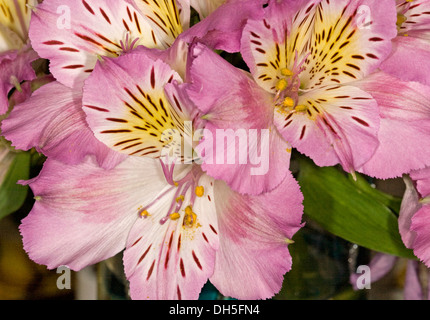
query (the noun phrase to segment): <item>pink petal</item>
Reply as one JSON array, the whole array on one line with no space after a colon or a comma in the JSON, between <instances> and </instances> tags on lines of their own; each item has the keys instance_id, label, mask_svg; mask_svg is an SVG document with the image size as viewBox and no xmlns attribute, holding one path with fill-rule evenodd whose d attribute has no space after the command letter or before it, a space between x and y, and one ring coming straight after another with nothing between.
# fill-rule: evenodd
<instances>
[{"instance_id":1,"label":"pink petal","mask_svg":"<svg viewBox=\"0 0 430 320\"><path fill-rule=\"evenodd\" d=\"M156 299L193 300L198 299L200 291L210 275L212 275L215 261L215 251L218 247L217 218L214 200L213 179L203 175L197 183L204 187L204 196L196 198L191 210L197 215L193 228L186 224L184 212L189 203L191 194L195 190L190 190L184 194L184 202L177 212L182 216L176 220L170 219L162 225L159 221L168 214L171 203L175 203L176 189L171 190L152 207L148 209L148 216L136 222L131 230L124 256L124 262L126 274L130 282L130 294L133 299Z\"/></svg>"},{"instance_id":2,"label":"pink petal","mask_svg":"<svg viewBox=\"0 0 430 320\"><path fill-rule=\"evenodd\" d=\"M217 181L215 187L215 197L223 200L216 203L217 207L220 241L220 246L216 259L214 275L209 279L223 295L241 299L264 299L269 298L279 291L282 285L285 273L289 271L292 263L288 248L288 244L295 234L302 226L302 196L297 183L289 174L280 186L271 192L256 196L246 196L230 191L223 182Z\"/></svg>"},{"instance_id":3,"label":"pink petal","mask_svg":"<svg viewBox=\"0 0 430 320\"><path fill-rule=\"evenodd\" d=\"M151 19L154 13L146 12L151 18L143 14L140 9L150 6L143 3L139 10L133 0L105 0L101 1L75 0L68 1L66 6L62 0L47 0L38 6L32 19L29 32L33 47L42 57L50 60L50 70L57 80L69 87L82 84L91 72L97 61L97 56L115 57L123 52L123 47L131 45L137 39L133 46L144 45L150 47L165 48L172 43L174 38L170 38L163 32L164 28L159 22L153 22ZM153 26L158 23L156 30ZM162 38L158 36L164 34Z\"/></svg>"},{"instance_id":4,"label":"pink petal","mask_svg":"<svg viewBox=\"0 0 430 320\"><path fill-rule=\"evenodd\" d=\"M28 150L34 147L40 152L68 164L76 164L80 162L88 155L95 155L99 164L106 168L113 167L124 159L124 156L108 148L96 139L86 123L84 113L81 108L82 94L80 88L70 89L57 82L52 82L35 91L29 100L14 107L9 117L2 122L2 133L17 149Z\"/></svg>"},{"instance_id":5,"label":"pink petal","mask_svg":"<svg viewBox=\"0 0 430 320\"><path fill-rule=\"evenodd\" d=\"M416 237L416 233L411 229L412 218L416 213L422 206L419 202L420 198L411 179L407 178L404 178L406 189L403 198L399 215L399 229L403 242L407 248L413 248L414 241Z\"/></svg>"},{"instance_id":6,"label":"pink petal","mask_svg":"<svg viewBox=\"0 0 430 320\"><path fill-rule=\"evenodd\" d=\"M413 216L412 220L411 229L416 233L416 237L413 245L414 253L426 266L430 268L430 245L429 247L430 239L430 205L425 205Z\"/></svg>"},{"instance_id":7,"label":"pink petal","mask_svg":"<svg viewBox=\"0 0 430 320\"><path fill-rule=\"evenodd\" d=\"M417 261L409 260L407 264L406 276L404 290L404 300L423 300L423 291L421 285L419 273L419 265Z\"/></svg>"},{"instance_id":8,"label":"pink petal","mask_svg":"<svg viewBox=\"0 0 430 320\"><path fill-rule=\"evenodd\" d=\"M350 172L359 168L370 159L378 146L379 112L376 102L368 93L354 86L330 86L307 92L300 96L298 104L306 107L306 111L298 112L289 112L277 107L274 121L279 131L285 140L289 141L293 147L313 159L318 166L329 166L340 163L346 172Z\"/></svg>"},{"instance_id":9,"label":"pink petal","mask_svg":"<svg viewBox=\"0 0 430 320\"><path fill-rule=\"evenodd\" d=\"M410 172L410 177L416 182L416 186L417 190L423 198L429 196L430 194L430 167L427 167L421 170Z\"/></svg>"},{"instance_id":10,"label":"pink petal","mask_svg":"<svg viewBox=\"0 0 430 320\"><path fill-rule=\"evenodd\" d=\"M181 35L180 38L188 42L192 42L194 38L198 38L200 42L205 44L212 48L229 52L239 52L240 48L240 41L244 25L249 18L257 19L263 16L263 4L266 2L262 0L251 1L245 0L231 0L220 6L210 15L192 27Z\"/></svg>"},{"instance_id":11,"label":"pink petal","mask_svg":"<svg viewBox=\"0 0 430 320\"><path fill-rule=\"evenodd\" d=\"M374 97L379 106L381 115L381 126L378 135L380 144L373 157L359 170L368 175L384 179L398 177L405 173L422 168L429 164L430 150L423 141L430 138L430 107L430 88L421 84L404 82L386 74L379 72L364 80L354 84Z\"/></svg>"},{"instance_id":12,"label":"pink petal","mask_svg":"<svg viewBox=\"0 0 430 320\"><path fill-rule=\"evenodd\" d=\"M224 180L235 190L241 193L256 194L271 190L277 186L288 173L290 156L290 145L281 139L272 124L273 103L271 95L263 90L243 71L235 68L203 45L197 44L193 50L193 58L189 74L190 85L186 89L187 93L193 103L205 114L206 123L203 140L199 147L203 159L202 164L202 169L215 178ZM261 157L260 163L250 158L259 153ZM235 135L240 136L239 142L233 139ZM230 138L224 139L224 134ZM238 149L236 143L241 143Z\"/></svg>"},{"instance_id":13,"label":"pink petal","mask_svg":"<svg viewBox=\"0 0 430 320\"><path fill-rule=\"evenodd\" d=\"M23 221L20 228L23 238L24 248L36 263L47 265L50 270L64 264L75 271L108 258L124 249L131 228L138 218L140 207L148 205L167 184L158 162L150 159L129 158L114 169L108 171L97 166L93 159L88 158L81 164L74 166L69 166L48 158L40 175L29 182L31 188L37 200L31 212Z\"/></svg>"},{"instance_id":14,"label":"pink petal","mask_svg":"<svg viewBox=\"0 0 430 320\"><path fill-rule=\"evenodd\" d=\"M427 12L430 12L430 1L426 0L420 0L408 1L396 0L397 4L397 9L398 13L403 15L407 19L401 26L399 32L403 34L411 31L420 30L430 30L430 17Z\"/></svg>"},{"instance_id":15,"label":"pink petal","mask_svg":"<svg viewBox=\"0 0 430 320\"><path fill-rule=\"evenodd\" d=\"M370 262L369 266L371 273L371 282L375 282L381 279L390 272L393 268L398 258L394 256L382 253L375 253ZM352 273L350 277L350 282L355 290L357 290L357 281L361 274Z\"/></svg>"},{"instance_id":16,"label":"pink petal","mask_svg":"<svg viewBox=\"0 0 430 320\"><path fill-rule=\"evenodd\" d=\"M388 59L384 61L381 67L382 70L405 81L417 81L430 86L430 49L429 32L428 30L424 39L417 36L423 32L412 32L407 36L400 35L395 39L393 41L393 52Z\"/></svg>"},{"instance_id":17,"label":"pink petal","mask_svg":"<svg viewBox=\"0 0 430 320\"><path fill-rule=\"evenodd\" d=\"M176 80L182 82L178 74L166 64L160 60L154 61L143 52L139 54L128 54L115 59L107 59L102 63L98 64L93 73L85 84L83 101L84 109L87 115L88 124L98 139L111 148L125 154L154 157L159 157L169 142L166 135L170 131L179 133L182 129L187 118L184 110L177 108L169 102L164 91L166 85ZM106 89L101 95L100 86Z\"/></svg>"},{"instance_id":18,"label":"pink petal","mask_svg":"<svg viewBox=\"0 0 430 320\"><path fill-rule=\"evenodd\" d=\"M391 52L391 40L398 34L395 27L396 17L396 10L393 2L389 0L380 1L370 0L357 1L343 0L325 1L316 0L307 2L299 1L272 2L269 6L264 19L250 20L245 27L243 34L241 52L256 81L269 92L274 92L276 84L282 76L282 69L288 69L299 74L301 89L308 90L324 86L340 83L344 84L364 77L374 71ZM303 61L304 70L300 72L293 69ZM369 21L364 20L367 14Z\"/></svg>"}]
</instances>

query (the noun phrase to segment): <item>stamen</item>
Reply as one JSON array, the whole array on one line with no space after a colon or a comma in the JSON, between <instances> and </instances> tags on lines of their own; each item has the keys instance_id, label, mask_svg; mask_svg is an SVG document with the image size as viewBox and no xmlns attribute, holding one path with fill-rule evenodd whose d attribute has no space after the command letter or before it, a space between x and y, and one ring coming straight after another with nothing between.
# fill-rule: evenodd
<instances>
[{"instance_id":1,"label":"stamen","mask_svg":"<svg viewBox=\"0 0 430 320\"><path fill-rule=\"evenodd\" d=\"M204 191L205 191L203 186L197 186L195 189L195 193L197 197L203 197L204 193Z\"/></svg>"},{"instance_id":2,"label":"stamen","mask_svg":"<svg viewBox=\"0 0 430 320\"><path fill-rule=\"evenodd\" d=\"M191 206L187 206L185 209L185 215L183 225L187 227L192 228L196 222L197 220L197 216L193 211Z\"/></svg>"},{"instance_id":3,"label":"stamen","mask_svg":"<svg viewBox=\"0 0 430 320\"><path fill-rule=\"evenodd\" d=\"M295 111L300 112L306 112L308 108L306 105L299 105L295 107Z\"/></svg>"},{"instance_id":4,"label":"stamen","mask_svg":"<svg viewBox=\"0 0 430 320\"><path fill-rule=\"evenodd\" d=\"M286 97L283 102L283 106L287 108L293 108L295 105L295 101L290 97Z\"/></svg>"},{"instance_id":5,"label":"stamen","mask_svg":"<svg viewBox=\"0 0 430 320\"><path fill-rule=\"evenodd\" d=\"M284 76L289 77L293 76L293 72L287 68L282 68L281 70L281 74Z\"/></svg>"},{"instance_id":6,"label":"stamen","mask_svg":"<svg viewBox=\"0 0 430 320\"><path fill-rule=\"evenodd\" d=\"M276 85L276 91L283 91L288 87L288 83L287 80L283 79L281 79L281 81L280 79Z\"/></svg>"},{"instance_id":7,"label":"stamen","mask_svg":"<svg viewBox=\"0 0 430 320\"><path fill-rule=\"evenodd\" d=\"M174 221L178 220L180 218L180 214L176 212L171 214L170 215L170 219Z\"/></svg>"},{"instance_id":8,"label":"stamen","mask_svg":"<svg viewBox=\"0 0 430 320\"><path fill-rule=\"evenodd\" d=\"M149 212L147 210L143 210L140 214L140 215L142 218L146 218L150 216Z\"/></svg>"}]
</instances>

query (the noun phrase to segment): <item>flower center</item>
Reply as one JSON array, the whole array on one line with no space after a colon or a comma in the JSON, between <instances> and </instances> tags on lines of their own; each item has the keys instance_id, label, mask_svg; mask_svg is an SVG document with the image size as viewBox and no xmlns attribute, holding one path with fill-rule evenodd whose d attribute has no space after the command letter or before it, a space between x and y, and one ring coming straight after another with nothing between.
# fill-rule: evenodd
<instances>
[{"instance_id":1,"label":"flower center","mask_svg":"<svg viewBox=\"0 0 430 320\"><path fill-rule=\"evenodd\" d=\"M175 221L183 217L183 226L186 228L192 228L196 225L197 217L196 213L192 210L196 197L202 197L205 191L203 186L199 186L198 182L203 173L197 166L192 166L191 170L182 178L178 181L174 181L174 173L175 163L169 164L166 165L161 159L160 161L166 181L167 181L171 187L166 190L145 208L140 209L139 214L141 218L146 218L150 216L150 209L156 202L161 200L167 194L175 190L174 196L166 215L160 220L160 224L164 224L169 220Z\"/></svg>"},{"instance_id":2,"label":"flower center","mask_svg":"<svg viewBox=\"0 0 430 320\"><path fill-rule=\"evenodd\" d=\"M287 68L283 68L279 70L280 74L278 82L276 84L276 94L274 100L277 107L286 112L302 112L307 110L306 106L298 105L298 102L301 91L300 87L301 83L300 79L300 75L305 69L304 64L306 60L310 53L303 58L299 62L297 50L294 63L292 70Z\"/></svg>"}]
</instances>

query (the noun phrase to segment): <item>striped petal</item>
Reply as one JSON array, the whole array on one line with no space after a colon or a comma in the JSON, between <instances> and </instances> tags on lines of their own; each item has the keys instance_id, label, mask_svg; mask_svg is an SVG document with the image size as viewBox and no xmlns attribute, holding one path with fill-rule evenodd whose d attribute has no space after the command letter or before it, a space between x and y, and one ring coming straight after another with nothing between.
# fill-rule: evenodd
<instances>
[{"instance_id":1,"label":"striped petal","mask_svg":"<svg viewBox=\"0 0 430 320\"><path fill-rule=\"evenodd\" d=\"M14 107L7 119L3 120L1 128L4 136L11 141L14 147L21 150L28 150L33 148L49 157L68 164L77 164L81 162L89 155L94 155L99 165L105 168L110 168L115 166L124 159L125 155L115 152L96 139L85 121L85 114L82 109L82 89L70 89L57 82L52 82L36 90L28 100Z\"/></svg>"},{"instance_id":2,"label":"striped petal","mask_svg":"<svg viewBox=\"0 0 430 320\"><path fill-rule=\"evenodd\" d=\"M183 195L183 203L166 223L161 224L160 220L169 213L169 207L178 195L175 189L168 193L152 207L148 209L148 215L136 222L132 228L124 255L124 262L126 274L130 282L130 291L132 299L162 299L166 300L197 299L202 288L213 271L216 250L218 246L218 232L217 219L214 201L215 197L213 188L214 180L204 175L198 181L198 185L204 189L204 193L198 195L191 209L189 205L191 194L195 190L189 190Z\"/></svg>"},{"instance_id":3,"label":"striped petal","mask_svg":"<svg viewBox=\"0 0 430 320\"><path fill-rule=\"evenodd\" d=\"M364 77L377 68L380 64L389 54L391 50L391 41L397 34L395 26L396 12L392 2L386 1L365 0L361 1L341 0L334 1L318 0L305 3L301 2L301 10L294 12L293 18L291 12L287 15L284 11L291 11L291 4L286 1L278 4L272 3L266 19L247 22L242 40L242 53L256 80L261 86L270 92L274 93L278 91L277 85L281 79L299 81L295 89L308 90L323 86L350 82Z\"/></svg>"},{"instance_id":4,"label":"striped petal","mask_svg":"<svg viewBox=\"0 0 430 320\"><path fill-rule=\"evenodd\" d=\"M178 74L166 64L159 60L155 61L149 58L144 54L129 54L116 59L107 59L98 65L84 87L83 107L87 115L87 121L98 139L110 147L120 152L132 155L158 157L168 150L179 152L186 128L184 123L188 118L179 101L179 97L173 93L173 104L169 100L164 92L165 85L174 81L182 81ZM100 87L106 90L100 95Z\"/></svg>"},{"instance_id":5,"label":"striped petal","mask_svg":"<svg viewBox=\"0 0 430 320\"><path fill-rule=\"evenodd\" d=\"M139 45L150 47L165 48L173 42L172 35L165 34L165 26L151 20L157 11L157 6L152 13L149 5L142 6L148 8L144 13L130 0L119 1L115 0L92 1L88 0L70 0L66 6L62 0L47 0L38 6L31 22L30 35L33 46L40 56L50 60L51 71L60 82L67 86L71 86L83 82L95 66L98 56L116 57L123 52Z\"/></svg>"},{"instance_id":6,"label":"striped petal","mask_svg":"<svg viewBox=\"0 0 430 320\"><path fill-rule=\"evenodd\" d=\"M329 166L340 163L347 172L355 171L371 158L379 143L377 136L379 128L379 110L376 102L371 95L353 86L330 86L314 90L300 96L298 103L302 108L291 111L287 111L281 108L276 108L274 122L282 136L301 152L309 156L320 166Z\"/></svg>"},{"instance_id":7,"label":"striped petal","mask_svg":"<svg viewBox=\"0 0 430 320\"><path fill-rule=\"evenodd\" d=\"M133 0L139 10L143 16L147 17L149 23L156 37L161 40L161 46L166 47L172 45L175 40L183 31L182 23L180 17L180 9L186 11L186 8L179 8L176 0Z\"/></svg>"},{"instance_id":8,"label":"striped petal","mask_svg":"<svg viewBox=\"0 0 430 320\"><path fill-rule=\"evenodd\" d=\"M430 30L430 0L415 0L411 1L403 0L396 0L397 4L397 11L399 16L398 25L399 29L399 33L402 35L406 34L411 31L424 30Z\"/></svg>"},{"instance_id":9,"label":"striped petal","mask_svg":"<svg viewBox=\"0 0 430 320\"><path fill-rule=\"evenodd\" d=\"M35 262L46 265L51 269L64 265L74 270L79 270L87 266L106 259L116 254L125 248L130 230L139 217L139 208L148 205L168 185L157 160L130 157L113 170L106 170L98 166L92 158L87 158L84 162L74 166L69 166L55 160L48 159L45 163L41 173L38 177L28 182L37 200L32 210L22 223L20 229L23 238L24 248Z\"/></svg>"}]
</instances>

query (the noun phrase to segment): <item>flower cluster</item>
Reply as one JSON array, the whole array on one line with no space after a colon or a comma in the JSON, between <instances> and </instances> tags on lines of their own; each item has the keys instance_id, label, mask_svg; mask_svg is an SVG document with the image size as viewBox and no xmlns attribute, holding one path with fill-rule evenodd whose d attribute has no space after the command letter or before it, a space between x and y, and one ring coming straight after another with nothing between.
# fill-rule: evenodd
<instances>
[{"instance_id":1,"label":"flower cluster","mask_svg":"<svg viewBox=\"0 0 430 320\"><path fill-rule=\"evenodd\" d=\"M280 290L285 274L293 267L289 250L294 234L303 227L303 197L298 183L289 169L292 151L303 154L322 167L339 165L346 173L386 179L409 175L417 183L409 182L399 221L400 232L406 245L430 268L429 197L430 134L430 0L197 0L48 0L40 1L2 0L0 4L0 113L5 114L0 133L18 150L36 150L47 158L37 177L22 183L30 186L35 198L34 207L20 226L24 247L31 259L52 269L63 265L78 270L123 252L124 268L132 299L197 299L204 284L210 280L223 295L241 299L268 299ZM49 62L49 72L35 71L35 60ZM226 58L233 55L243 58L240 65ZM12 103L11 93L22 94Z\"/></svg>"}]
</instances>

